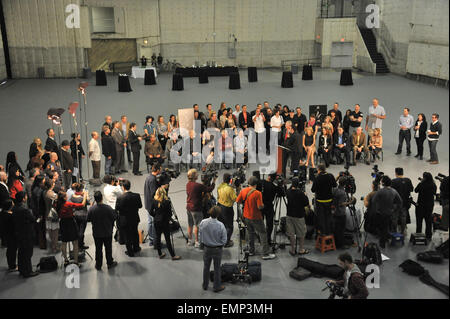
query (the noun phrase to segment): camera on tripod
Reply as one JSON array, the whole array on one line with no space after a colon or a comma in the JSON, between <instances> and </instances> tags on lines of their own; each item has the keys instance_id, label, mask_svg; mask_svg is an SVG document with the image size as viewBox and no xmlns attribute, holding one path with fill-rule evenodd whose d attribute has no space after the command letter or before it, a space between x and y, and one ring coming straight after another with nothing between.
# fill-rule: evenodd
<instances>
[{"instance_id":1,"label":"camera on tripod","mask_svg":"<svg viewBox=\"0 0 450 319\"><path fill-rule=\"evenodd\" d=\"M326 287L323 289L321 290L323 291L327 289L330 291L330 297L329 295L328 299L333 299L337 296L343 298L347 298L344 293L344 287L336 284L336 283L329 281L326 282Z\"/></svg>"},{"instance_id":2,"label":"camera on tripod","mask_svg":"<svg viewBox=\"0 0 450 319\"><path fill-rule=\"evenodd\" d=\"M201 180L204 185L210 185L212 180L218 178L218 172L213 166L209 166L202 174L201 176Z\"/></svg>"},{"instance_id":3,"label":"camera on tripod","mask_svg":"<svg viewBox=\"0 0 450 319\"><path fill-rule=\"evenodd\" d=\"M158 187L169 184L172 179L176 179L180 174L180 173L172 169L166 168L159 174L156 177L155 176Z\"/></svg>"},{"instance_id":4,"label":"camera on tripod","mask_svg":"<svg viewBox=\"0 0 450 319\"><path fill-rule=\"evenodd\" d=\"M380 185L381 179L384 175L384 172L379 171L378 166L379 165L374 165L374 167L372 169L371 177L374 178L376 183Z\"/></svg>"},{"instance_id":5,"label":"camera on tripod","mask_svg":"<svg viewBox=\"0 0 450 319\"><path fill-rule=\"evenodd\" d=\"M356 186L354 177L351 174L348 170L347 168L345 171L341 171L338 176L338 180L342 180L343 182L344 189L347 194L354 194L356 191Z\"/></svg>"},{"instance_id":6,"label":"camera on tripod","mask_svg":"<svg viewBox=\"0 0 450 319\"><path fill-rule=\"evenodd\" d=\"M238 169L238 170L233 173L232 176L232 186L235 188L237 188L244 184L246 181L246 171L244 165L241 165Z\"/></svg>"}]
</instances>

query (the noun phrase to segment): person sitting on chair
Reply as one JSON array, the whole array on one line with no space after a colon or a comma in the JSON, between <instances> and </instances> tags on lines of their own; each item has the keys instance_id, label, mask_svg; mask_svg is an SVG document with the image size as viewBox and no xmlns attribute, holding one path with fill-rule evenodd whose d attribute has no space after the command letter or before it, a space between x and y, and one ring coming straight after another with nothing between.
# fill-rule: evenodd
<instances>
[{"instance_id":1,"label":"person sitting on chair","mask_svg":"<svg viewBox=\"0 0 450 319\"><path fill-rule=\"evenodd\" d=\"M376 128L370 140L368 147L368 152L369 150L371 157L372 155L372 162L374 162L375 158L380 159L379 154L382 151L383 139L381 135L381 130L378 128Z\"/></svg>"},{"instance_id":2,"label":"person sitting on chair","mask_svg":"<svg viewBox=\"0 0 450 319\"><path fill-rule=\"evenodd\" d=\"M144 152L146 156L146 162L149 164L154 164L152 163L157 162L161 165L164 161L165 156L164 155L163 150L161 145L154 134L150 134L150 140L146 142Z\"/></svg>"},{"instance_id":3,"label":"person sitting on chair","mask_svg":"<svg viewBox=\"0 0 450 319\"><path fill-rule=\"evenodd\" d=\"M331 160L332 148L332 140L330 132L327 128L323 127L322 130L322 134L319 139L319 152L323 157L326 167L330 167L329 166Z\"/></svg>"},{"instance_id":4,"label":"person sitting on chair","mask_svg":"<svg viewBox=\"0 0 450 319\"><path fill-rule=\"evenodd\" d=\"M365 161L367 165L369 165L368 154L368 150L365 144L365 135L362 131L362 127L358 127L356 131L357 132L354 132L352 136L353 154L353 159L352 166L356 165L356 159L358 154L362 153L366 154L366 158Z\"/></svg>"},{"instance_id":5,"label":"person sitting on chair","mask_svg":"<svg viewBox=\"0 0 450 319\"><path fill-rule=\"evenodd\" d=\"M348 136L346 132L345 134L343 127L339 126L337 130L337 134L334 137L334 145L333 149L335 157L337 161L337 164L342 164L343 160L341 156L342 153L344 153L346 165L350 163L350 159L348 145Z\"/></svg>"},{"instance_id":6,"label":"person sitting on chair","mask_svg":"<svg viewBox=\"0 0 450 319\"><path fill-rule=\"evenodd\" d=\"M225 128L221 133L221 137L219 141L222 163L224 163L225 170L226 169L230 169L230 164L232 164L234 159L233 148L233 139L227 135L229 134Z\"/></svg>"}]
</instances>

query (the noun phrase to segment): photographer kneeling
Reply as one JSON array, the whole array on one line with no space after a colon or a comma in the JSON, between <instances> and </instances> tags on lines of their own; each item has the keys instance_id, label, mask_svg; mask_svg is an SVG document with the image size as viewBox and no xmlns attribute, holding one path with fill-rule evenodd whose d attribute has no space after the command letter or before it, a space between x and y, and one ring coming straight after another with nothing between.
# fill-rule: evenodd
<instances>
[{"instance_id":1,"label":"photographer kneeling","mask_svg":"<svg viewBox=\"0 0 450 319\"><path fill-rule=\"evenodd\" d=\"M339 265L345 270L344 279L340 281L332 281L330 280L326 283L332 283L344 287L344 298L346 295L348 299L367 299L369 293L365 283L364 277L357 265L354 264L351 255L347 253L342 253L338 258Z\"/></svg>"},{"instance_id":2,"label":"photographer kneeling","mask_svg":"<svg viewBox=\"0 0 450 319\"><path fill-rule=\"evenodd\" d=\"M158 188L155 194L151 214L154 219L154 224L156 235L154 239L156 248L158 250L159 258L162 259L167 255L161 251L161 236L163 233L165 238L167 247L172 258L172 260L178 260L182 258L176 255L171 242L170 237L170 231L169 222L172 215L172 211L171 204L166 191L168 184L166 184Z\"/></svg>"}]
</instances>

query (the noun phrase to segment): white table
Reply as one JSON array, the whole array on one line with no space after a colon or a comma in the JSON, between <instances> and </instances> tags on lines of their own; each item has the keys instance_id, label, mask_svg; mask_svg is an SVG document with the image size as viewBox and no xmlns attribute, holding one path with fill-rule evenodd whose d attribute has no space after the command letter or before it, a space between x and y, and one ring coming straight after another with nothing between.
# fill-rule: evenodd
<instances>
[{"instance_id":1,"label":"white table","mask_svg":"<svg viewBox=\"0 0 450 319\"><path fill-rule=\"evenodd\" d=\"M133 66L132 68L132 72L131 76L134 78L144 78L145 76L145 70L149 69L153 69L154 71L155 77L156 79L157 75L156 68L149 66L143 68L139 66Z\"/></svg>"}]
</instances>

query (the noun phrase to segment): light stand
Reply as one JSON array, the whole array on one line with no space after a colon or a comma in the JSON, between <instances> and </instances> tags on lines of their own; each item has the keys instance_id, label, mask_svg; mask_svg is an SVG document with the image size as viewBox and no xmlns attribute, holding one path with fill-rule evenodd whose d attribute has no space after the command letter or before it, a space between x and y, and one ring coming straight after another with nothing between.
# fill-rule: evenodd
<instances>
[{"instance_id":1,"label":"light stand","mask_svg":"<svg viewBox=\"0 0 450 319\"><path fill-rule=\"evenodd\" d=\"M356 233L358 248L358 252L361 252L361 245L360 241L361 235L360 228L362 224L359 223L356 214L356 209L354 203L352 203L348 205L353 222L354 227L356 227L356 231L352 229L352 233ZM346 193L347 199L347 201L350 201L354 194Z\"/></svg>"},{"instance_id":2,"label":"light stand","mask_svg":"<svg viewBox=\"0 0 450 319\"><path fill-rule=\"evenodd\" d=\"M244 249L242 244L243 240L244 234L247 228L247 226L243 223L241 214L239 214L239 210L238 208L237 218L236 222L238 223L239 233L239 245L238 268L238 273L232 275L232 283L236 283L238 281L246 282L251 285L252 279L250 274L248 272L248 266L249 252L248 243ZM239 209L240 204L238 204ZM243 256L243 259L240 258Z\"/></svg>"},{"instance_id":3,"label":"light stand","mask_svg":"<svg viewBox=\"0 0 450 319\"><path fill-rule=\"evenodd\" d=\"M86 82L81 82L78 87L79 95L84 107L79 109L81 110L80 115L80 121L81 123L83 108L84 110L84 118L85 134L85 138L86 148L88 151L88 156L86 156L88 179L88 181L90 176L89 157L89 148L88 135L87 124L88 126L87 117L87 96L86 89L89 84ZM83 96L83 98L80 97Z\"/></svg>"},{"instance_id":4,"label":"light stand","mask_svg":"<svg viewBox=\"0 0 450 319\"><path fill-rule=\"evenodd\" d=\"M61 134L64 134L62 126L62 115L65 111L64 109L60 108L50 108L47 113L47 119L51 121L52 125L52 129L54 130L54 126L55 124L58 128L58 151L57 155L60 151L61 141ZM58 157L58 159L61 165L61 172L63 172L64 171L62 159ZM59 177L62 178L62 176Z\"/></svg>"},{"instance_id":5,"label":"light stand","mask_svg":"<svg viewBox=\"0 0 450 319\"><path fill-rule=\"evenodd\" d=\"M69 112L72 116L74 124L74 128L75 134L78 134L77 131L76 111L79 105L79 103L78 102L74 102L70 104L68 108ZM80 166L80 163L81 161L79 157L79 149L77 144L76 146L76 139L75 137L76 157L77 165ZM79 184L80 180L80 176L81 174L80 167L78 167L78 173L76 176L77 181ZM72 128L72 122L70 122L71 124L71 133L73 133Z\"/></svg>"}]
</instances>

